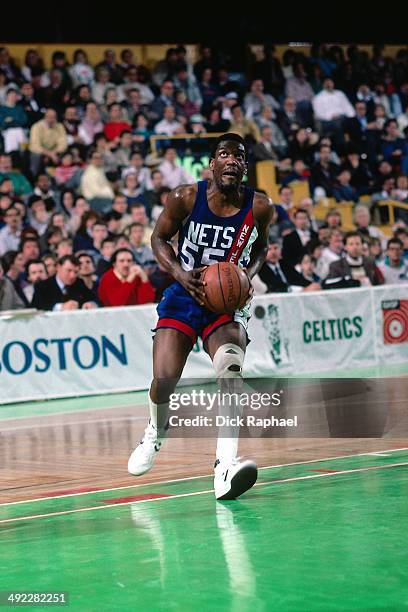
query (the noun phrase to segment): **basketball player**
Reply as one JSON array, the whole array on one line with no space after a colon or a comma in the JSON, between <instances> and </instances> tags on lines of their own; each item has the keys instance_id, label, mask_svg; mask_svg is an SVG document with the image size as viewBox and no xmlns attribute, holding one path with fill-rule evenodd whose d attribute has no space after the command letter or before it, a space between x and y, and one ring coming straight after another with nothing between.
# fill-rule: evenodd
<instances>
[{"instance_id":1,"label":"basketball player","mask_svg":"<svg viewBox=\"0 0 408 612\"><path fill-rule=\"evenodd\" d=\"M238 134L226 133L216 140L209 165L213 173L213 180L178 187L169 194L166 205L157 222L152 237L152 248L161 267L171 274L175 281L165 292L157 310L159 316L153 346L153 378L149 397L150 419L142 441L129 457L128 470L132 475L141 475L151 468L165 436L168 422L168 399L181 375L188 356L199 334L202 338L204 348L212 360L217 380L240 379L248 339L246 330L249 317L249 305L231 315L213 313L203 307L204 288L201 274L205 267L217 262L229 261L245 269L250 280L258 272L266 257L269 226L273 218L274 208L268 197L242 185L242 180L247 171L247 153L244 140ZM234 499L253 486L257 477L257 467L253 461L237 459L238 435L229 438L219 437L217 444L214 483L216 499ZM169 241L179 233L178 257Z\"/></svg>"}]
</instances>

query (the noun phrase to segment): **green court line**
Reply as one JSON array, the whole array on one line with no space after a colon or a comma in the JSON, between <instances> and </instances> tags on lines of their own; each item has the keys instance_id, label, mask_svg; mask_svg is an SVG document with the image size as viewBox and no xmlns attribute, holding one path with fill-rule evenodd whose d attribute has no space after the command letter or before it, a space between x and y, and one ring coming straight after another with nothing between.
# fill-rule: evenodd
<instances>
[{"instance_id":1,"label":"green court line","mask_svg":"<svg viewBox=\"0 0 408 612\"><path fill-rule=\"evenodd\" d=\"M74 495L34 501L27 500L21 503L0 506L0 520L10 519L56 512L62 512L92 508L96 505L106 506L107 501L116 499L149 494L180 495L188 494L193 495L201 491L212 490L214 479L210 476L187 480L178 480L173 482L153 483L134 487L126 489L121 488L116 490L91 492L87 494ZM271 466L259 471L258 484L267 483L272 479L277 482L293 478L309 476L316 473L315 470L326 468L338 471L366 468L379 467L408 461L408 449L388 453L389 457L370 455L351 456L335 459L325 459L311 463L302 463L277 467Z\"/></svg>"}]
</instances>

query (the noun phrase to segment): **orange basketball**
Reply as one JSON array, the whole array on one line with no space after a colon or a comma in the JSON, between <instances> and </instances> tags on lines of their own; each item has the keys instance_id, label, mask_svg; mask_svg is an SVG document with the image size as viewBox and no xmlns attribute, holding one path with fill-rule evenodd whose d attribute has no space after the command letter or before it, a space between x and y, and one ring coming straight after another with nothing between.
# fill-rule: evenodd
<instances>
[{"instance_id":1,"label":"orange basketball","mask_svg":"<svg viewBox=\"0 0 408 612\"><path fill-rule=\"evenodd\" d=\"M202 275L202 280L207 284L204 286L205 298L205 307L214 312L220 314L231 314L236 310L242 308L245 304L249 296L250 283L246 273L236 265L229 262L219 262L211 265L205 269Z\"/></svg>"}]
</instances>

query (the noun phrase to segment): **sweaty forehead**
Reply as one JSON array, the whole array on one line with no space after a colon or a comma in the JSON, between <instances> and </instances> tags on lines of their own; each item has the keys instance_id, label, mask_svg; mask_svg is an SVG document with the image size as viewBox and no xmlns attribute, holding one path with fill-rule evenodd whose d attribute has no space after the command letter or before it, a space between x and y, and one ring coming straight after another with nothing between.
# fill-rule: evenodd
<instances>
[{"instance_id":1,"label":"sweaty forehead","mask_svg":"<svg viewBox=\"0 0 408 612\"><path fill-rule=\"evenodd\" d=\"M230 152L241 152L245 154L246 153L245 148L243 144L235 141L231 141L227 140L228 141L221 141L218 146L216 152L218 154L223 150Z\"/></svg>"}]
</instances>

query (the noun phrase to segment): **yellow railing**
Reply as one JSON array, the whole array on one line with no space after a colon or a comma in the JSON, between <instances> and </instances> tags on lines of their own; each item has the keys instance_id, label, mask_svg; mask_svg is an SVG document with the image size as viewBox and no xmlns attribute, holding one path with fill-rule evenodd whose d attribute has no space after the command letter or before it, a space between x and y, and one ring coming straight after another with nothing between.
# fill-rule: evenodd
<instances>
[{"instance_id":1,"label":"yellow railing","mask_svg":"<svg viewBox=\"0 0 408 612\"><path fill-rule=\"evenodd\" d=\"M408 211L408 204L403 203L395 200L382 200L378 202L378 206L382 207L386 207L388 208L389 218L389 224L392 226L395 222L395 208L403 209Z\"/></svg>"}]
</instances>

